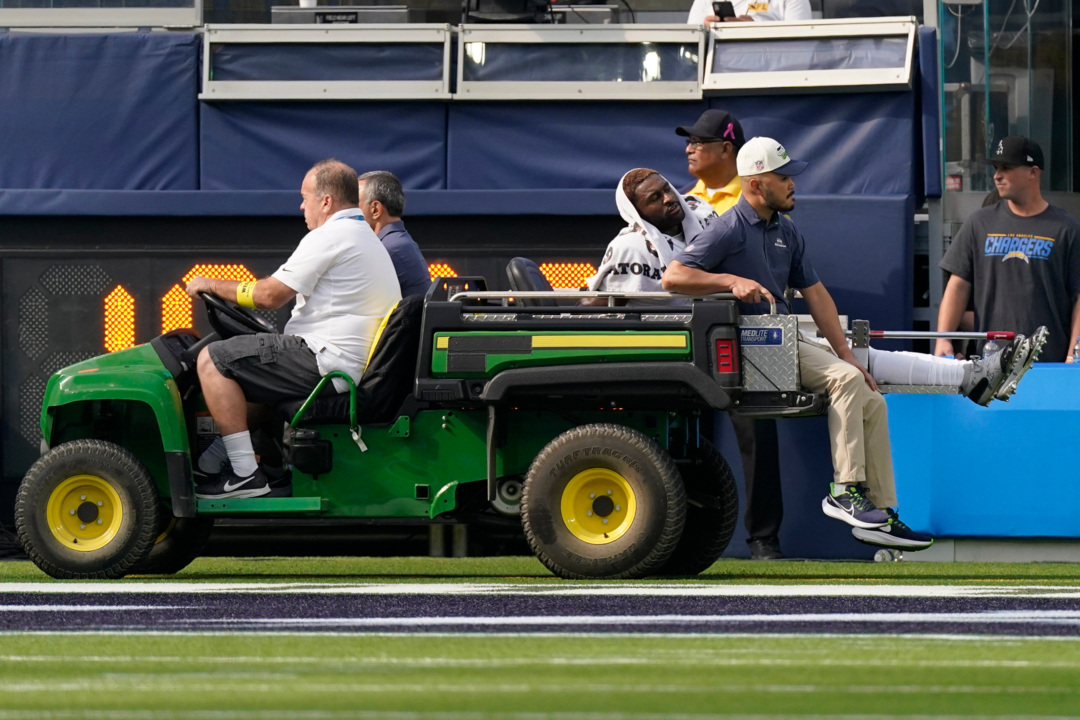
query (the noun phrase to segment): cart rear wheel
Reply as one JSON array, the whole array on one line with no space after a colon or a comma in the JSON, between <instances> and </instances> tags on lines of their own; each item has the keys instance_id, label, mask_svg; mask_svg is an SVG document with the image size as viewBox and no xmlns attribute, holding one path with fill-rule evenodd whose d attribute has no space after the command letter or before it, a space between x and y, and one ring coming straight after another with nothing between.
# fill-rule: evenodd
<instances>
[{"instance_id":1,"label":"cart rear wheel","mask_svg":"<svg viewBox=\"0 0 1080 720\"><path fill-rule=\"evenodd\" d=\"M563 433L546 446L534 461L527 476L521 508L526 537L537 557L555 574L567 578L637 578L653 573L663 564L675 547L682 532L686 508L682 480L671 458L651 439L637 431L615 424L586 425Z\"/></svg>"}]
</instances>

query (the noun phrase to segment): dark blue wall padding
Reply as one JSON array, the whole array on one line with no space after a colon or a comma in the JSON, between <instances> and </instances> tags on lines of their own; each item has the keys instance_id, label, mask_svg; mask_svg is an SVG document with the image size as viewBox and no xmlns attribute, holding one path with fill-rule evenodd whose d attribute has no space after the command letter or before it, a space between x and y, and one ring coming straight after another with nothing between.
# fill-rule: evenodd
<instances>
[{"instance_id":1,"label":"dark blue wall padding","mask_svg":"<svg viewBox=\"0 0 1080 720\"><path fill-rule=\"evenodd\" d=\"M673 133L677 125L691 125L705 108L701 103L452 103L449 116L448 177L450 189L611 188L621 175L635 166L656 168L680 188L690 182L684 155L685 141ZM778 140L797 158L808 160L812 166L796 182L801 191L816 194L906 194L914 192L915 101L913 92L724 98L710 100L708 105L728 110L739 118L748 137L762 134Z\"/></svg>"},{"instance_id":2,"label":"dark blue wall padding","mask_svg":"<svg viewBox=\"0 0 1080 720\"><path fill-rule=\"evenodd\" d=\"M821 280L834 297L840 313L855 319L868 319L873 329L901 330L910 328L912 320L913 246L912 214L914 210L911 196L891 196L859 197L843 196L800 198L796 189L796 208L789 214L806 239L808 253ZM806 312L798 301L795 306L796 312ZM882 344L882 349L895 349Z\"/></svg>"},{"instance_id":3,"label":"dark blue wall padding","mask_svg":"<svg viewBox=\"0 0 1080 720\"><path fill-rule=\"evenodd\" d=\"M447 145L448 189L490 190L587 188L612 190L623 174L634 167L648 167L660 171L679 188L688 182L684 139L674 133L675 126L692 124L706 108L705 102L578 102L518 103L457 102L450 104Z\"/></svg>"},{"instance_id":4,"label":"dark blue wall padding","mask_svg":"<svg viewBox=\"0 0 1080 720\"><path fill-rule=\"evenodd\" d=\"M750 96L712 99L709 106L727 110L740 119L746 137L765 136L778 140L794 158L810 162L810 167L796 179L797 192L817 194L884 195L913 193L915 185L913 152L916 128L914 92L794 95L772 97Z\"/></svg>"},{"instance_id":5,"label":"dark blue wall padding","mask_svg":"<svg viewBox=\"0 0 1080 720\"><path fill-rule=\"evenodd\" d=\"M388 170L397 174L406 189L433 190L446 188L445 158L446 108L442 103L383 102L375 103L344 102L322 103L219 102L201 104L201 186L203 190L298 190L304 175L315 161L333 156L361 171Z\"/></svg>"},{"instance_id":6,"label":"dark blue wall padding","mask_svg":"<svg viewBox=\"0 0 1080 720\"><path fill-rule=\"evenodd\" d=\"M3 161L0 165L0 187L147 190L180 190L198 188L197 112L199 36L187 33L45 34L0 33L0 145L3 149Z\"/></svg>"},{"instance_id":7,"label":"dark blue wall padding","mask_svg":"<svg viewBox=\"0 0 1080 720\"><path fill-rule=\"evenodd\" d=\"M920 102L920 143L918 147L921 151L924 189L925 197L937 198L942 196L941 136L940 113L940 79L938 71L938 48L936 28L924 27L918 29L917 61Z\"/></svg>"}]
</instances>

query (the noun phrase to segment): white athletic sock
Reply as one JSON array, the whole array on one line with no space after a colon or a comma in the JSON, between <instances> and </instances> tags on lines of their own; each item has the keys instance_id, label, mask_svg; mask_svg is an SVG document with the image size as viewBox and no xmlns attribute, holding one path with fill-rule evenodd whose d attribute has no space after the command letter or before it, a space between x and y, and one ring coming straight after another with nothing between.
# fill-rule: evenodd
<instances>
[{"instance_id":1,"label":"white athletic sock","mask_svg":"<svg viewBox=\"0 0 1080 720\"><path fill-rule=\"evenodd\" d=\"M228 462L228 454L222 439L219 435L214 440L210 446L203 452L198 461L198 467L202 472L210 474L216 474L221 472L226 466Z\"/></svg>"},{"instance_id":2,"label":"white athletic sock","mask_svg":"<svg viewBox=\"0 0 1080 720\"><path fill-rule=\"evenodd\" d=\"M249 477L254 474L258 467L254 453L249 431L223 436L224 445L227 452L229 461L236 476L242 478Z\"/></svg>"},{"instance_id":3,"label":"white athletic sock","mask_svg":"<svg viewBox=\"0 0 1080 720\"><path fill-rule=\"evenodd\" d=\"M870 348L868 369L877 383L893 385L919 385L961 387L969 362L919 353L883 351Z\"/></svg>"}]
</instances>

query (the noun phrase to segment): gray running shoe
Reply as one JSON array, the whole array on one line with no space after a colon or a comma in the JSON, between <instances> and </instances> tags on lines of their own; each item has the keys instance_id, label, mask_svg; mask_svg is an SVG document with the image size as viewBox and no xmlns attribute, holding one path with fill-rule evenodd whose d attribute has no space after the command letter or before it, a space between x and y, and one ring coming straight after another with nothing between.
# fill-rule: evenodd
<instances>
[{"instance_id":1,"label":"gray running shoe","mask_svg":"<svg viewBox=\"0 0 1080 720\"><path fill-rule=\"evenodd\" d=\"M884 547L911 550L922 550L932 545L934 541L931 536L914 531L900 520L896 511L888 508L889 522L878 528L871 529L853 528L852 535L858 540L867 544Z\"/></svg>"},{"instance_id":2,"label":"gray running shoe","mask_svg":"<svg viewBox=\"0 0 1080 720\"><path fill-rule=\"evenodd\" d=\"M889 515L884 511L878 508L864 495L860 486L854 485L848 485L847 491L839 494L834 494L834 487L822 502L822 509L824 513L832 518L840 520L854 527L868 529L881 527L889 522Z\"/></svg>"},{"instance_id":3,"label":"gray running shoe","mask_svg":"<svg viewBox=\"0 0 1080 720\"><path fill-rule=\"evenodd\" d=\"M1021 378L1032 366L1039 356L1047 341L1048 331L1045 326L1039 326L1031 336L1027 338L1015 354L1010 363L1006 379L996 393L994 398L1004 401L1008 401L1009 397L1014 393Z\"/></svg>"},{"instance_id":4,"label":"gray running shoe","mask_svg":"<svg viewBox=\"0 0 1080 720\"><path fill-rule=\"evenodd\" d=\"M970 361L973 365L961 386L961 392L974 402L987 407L1005 383L1009 375L1009 368L1025 342L1024 336L1017 334L1004 348L986 358L976 358Z\"/></svg>"}]
</instances>

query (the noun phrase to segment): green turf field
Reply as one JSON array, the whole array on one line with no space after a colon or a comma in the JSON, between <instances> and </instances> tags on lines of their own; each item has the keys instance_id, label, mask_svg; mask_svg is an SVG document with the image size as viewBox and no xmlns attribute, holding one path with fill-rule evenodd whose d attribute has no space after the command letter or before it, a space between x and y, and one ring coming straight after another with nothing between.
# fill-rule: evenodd
<instances>
[{"instance_id":1,"label":"green turf field","mask_svg":"<svg viewBox=\"0 0 1080 720\"><path fill-rule=\"evenodd\" d=\"M234 636L15 636L0 636L0 718L271 718L344 717L410 717L502 716L588 718L636 717L849 715L858 717L1071 715L1080 711L1080 643L1046 640L807 637L566 637Z\"/></svg>"},{"instance_id":2,"label":"green turf field","mask_svg":"<svg viewBox=\"0 0 1080 720\"><path fill-rule=\"evenodd\" d=\"M190 718L197 720L384 718L388 720L468 720L484 718L591 720L719 717L778 718L844 716L852 718L1080 716L1080 640L1000 637L740 635L688 636L493 635L291 634L0 634L0 720ZM532 559L206 559L197 561L175 579L212 582L506 582L561 584ZM698 578L672 581L698 583L1080 585L1080 566L1055 564L895 564L722 561ZM0 583L51 581L26 562L0 563Z\"/></svg>"}]
</instances>

